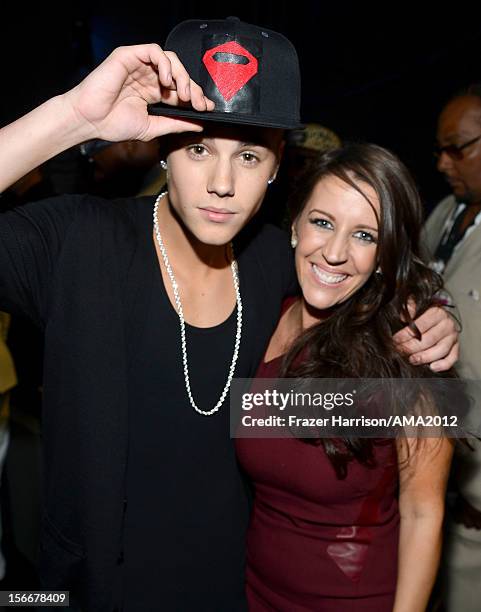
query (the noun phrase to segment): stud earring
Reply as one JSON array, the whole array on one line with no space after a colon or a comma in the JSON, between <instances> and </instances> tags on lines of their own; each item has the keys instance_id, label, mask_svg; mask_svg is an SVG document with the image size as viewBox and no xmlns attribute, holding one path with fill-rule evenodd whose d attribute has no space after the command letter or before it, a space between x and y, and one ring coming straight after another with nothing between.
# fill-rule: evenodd
<instances>
[{"instance_id":1,"label":"stud earring","mask_svg":"<svg viewBox=\"0 0 481 612\"><path fill-rule=\"evenodd\" d=\"M267 184L270 185L274 182L275 179L274 178L270 178L267 180Z\"/></svg>"},{"instance_id":2,"label":"stud earring","mask_svg":"<svg viewBox=\"0 0 481 612\"><path fill-rule=\"evenodd\" d=\"M292 235L291 240L291 244L292 248L296 248L298 244L298 240L296 236L294 235Z\"/></svg>"},{"instance_id":3,"label":"stud earring","mask_svg":"<svg viewBox=\"0 0 481 612\"><path fill-rule=\"evenodd\" d=\"M160 163L161 168L165 171L167 170L168 166L167 167L167 162L165 160L161 160Z\"/></svg>"},{"instance_id":4,"label":"stud earring","mask_svg":"<svg viewBox=\"0 0 481 612\"><path fill-rule=\"evenodd\" d=\"M378 266L375 272L375 274L380 275L382 275L382 271L380 267Z\"/></svg>"}]
</instances>

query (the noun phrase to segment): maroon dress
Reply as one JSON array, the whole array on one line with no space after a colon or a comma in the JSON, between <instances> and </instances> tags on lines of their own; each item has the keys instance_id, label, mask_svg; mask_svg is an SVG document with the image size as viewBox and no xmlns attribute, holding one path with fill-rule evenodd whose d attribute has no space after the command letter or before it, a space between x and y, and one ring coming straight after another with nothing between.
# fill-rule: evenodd
<instances>
[{"instance_id":1,"label":"maroon dress","mask_svg":"<svg viewBox=\"0 0 481 612\"><path fill-rule=\"evenodd\" d=\"M315 446L294 438L266 439L257 438L236 440L237 455L241 465L255 486L255 499L247 539L247 592L250 612L388 612L392 610L396 585L399 529L399 515L397 497L398 473L395 445L391 439L374 447L378 467L368 468L355 461L349 464L347 478L339 480L322 446ZM281 357L260 365L257 378L277 378Z\"/></svg>"}]
</instances>

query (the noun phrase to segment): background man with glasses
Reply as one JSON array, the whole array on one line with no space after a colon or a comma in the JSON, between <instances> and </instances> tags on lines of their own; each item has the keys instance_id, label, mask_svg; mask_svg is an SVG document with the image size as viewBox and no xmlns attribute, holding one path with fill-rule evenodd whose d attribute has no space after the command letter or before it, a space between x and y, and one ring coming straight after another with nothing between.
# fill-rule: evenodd
<instances>
[{"instance_id":1,"label":"background man with glasses","mask_svg":"<svg viewBox=\"0 0 481 612\"><path fill-rule=\"evenodd\" d=\"M444 276L445 283L460 313L463 328L460 337L460 358L457 365L459 373L465 378L481 380L481 84L476 84L452 98L443 109L438 119L436 156L438 170L443 173L453 192L437 205L425 226L426 243L433 262L433 267ZM480 609L481 592L481 445L478 441L474 451L460 458L455 469L455 479L458 491L449 522L444 551L444 564L445 578L442 582L445 589L445 605L448 612L454 611L473 612Z\"/></svg>"}]
</instances>

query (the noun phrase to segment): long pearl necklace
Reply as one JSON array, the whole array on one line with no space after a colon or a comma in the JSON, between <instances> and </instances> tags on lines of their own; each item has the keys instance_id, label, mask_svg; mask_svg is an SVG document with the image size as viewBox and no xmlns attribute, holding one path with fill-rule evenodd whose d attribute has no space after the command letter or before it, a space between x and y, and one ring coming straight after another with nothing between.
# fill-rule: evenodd
<instances>
[{"instance_id":1,"label":"long pearl necklace","mask_svg":"<svg viewBox=\"0 0 481 612\"><path fill-rule=\"evenodd\" d=\"M153 214L154 231L164 263L167 273L171 282L180 325L182 356L185 384L188 397L191 404L195 411L204 416L209 416L217 412L223 403L231 384L239 352L242 327L242 304L239 286L238 266L234 257L233 246L230 242L231 258L231 268L236 296L237 310L237 325L233 356L229 371L227 380L219 400L212 410L205 411L201 410L196 404L192 395L190 383L185 328L185 321L177 283L173 273L159 229L158 218L158 208L160 201L167 194L167 190L158 196L155 202Z\"/></svg>"}]
</instances>

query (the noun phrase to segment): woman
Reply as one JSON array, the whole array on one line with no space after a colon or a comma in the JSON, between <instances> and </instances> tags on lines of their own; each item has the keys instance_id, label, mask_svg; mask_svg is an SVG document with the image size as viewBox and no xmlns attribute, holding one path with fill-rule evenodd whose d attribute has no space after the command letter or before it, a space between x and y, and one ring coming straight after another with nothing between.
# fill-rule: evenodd
<instances>
[{"instance_id":1,"label":"woman","mask_svg":"<svg viewBox=\"0 0 481 612\"><path fill-rule=\"evenodd\" d=\"M101 198L68 196L29 205L0 218L0 306L24 313L46 329L42 431L45 448L45 494L39 565L43 588L70 590L70 597L82 610L148 610L245 611L244 546L249 507L230 438L226 396L233 376L251 376L277 323L283 296L288 294L291 279L289 246L280 230L250 224L278 170L285 131L299 126L299 71L295 49L278 33L230 19L181 22L169 35L165 51L155 44L118 48L74 89L48 101L0 131L0 191L54 154L94 138L111 141L147 140L167 134L171 145L165 163L169 191L156 198L108 201ZM436 307L422 317L435 336L413 348L427 362L453 363L457 350L455 334L443 312ZM449 341L439 347L437 331Z\"/></svg>"},{"instance_id":2,"label":"woman","mask_svg":"<svg viewBox=\"0 0 481 612\"><path fill-rule=\"evenodd\" d=\"M367 439L306 440L285 438L277 439L237 439L239 461L256 486L256 496L248 537L247 587L251 612L273 610L281 612L322 611L424 611L434 581L439 558L446 483L453 448L448 438L426 439L417 444L403 437L392 442ZM361 378L417 378L434 376L430 368L414 366L394 349L391 334L413 318L408 303L413 299L419 314L432 304L441 282L422 262L419 255L419 235L422 209L417 191L404 165L388 151L374 145L350 145L324 155L310 171L293 201L292 242L302 297L285 301L282 315L258 372L258 377Z\"/></svg>"}]
</instances>

